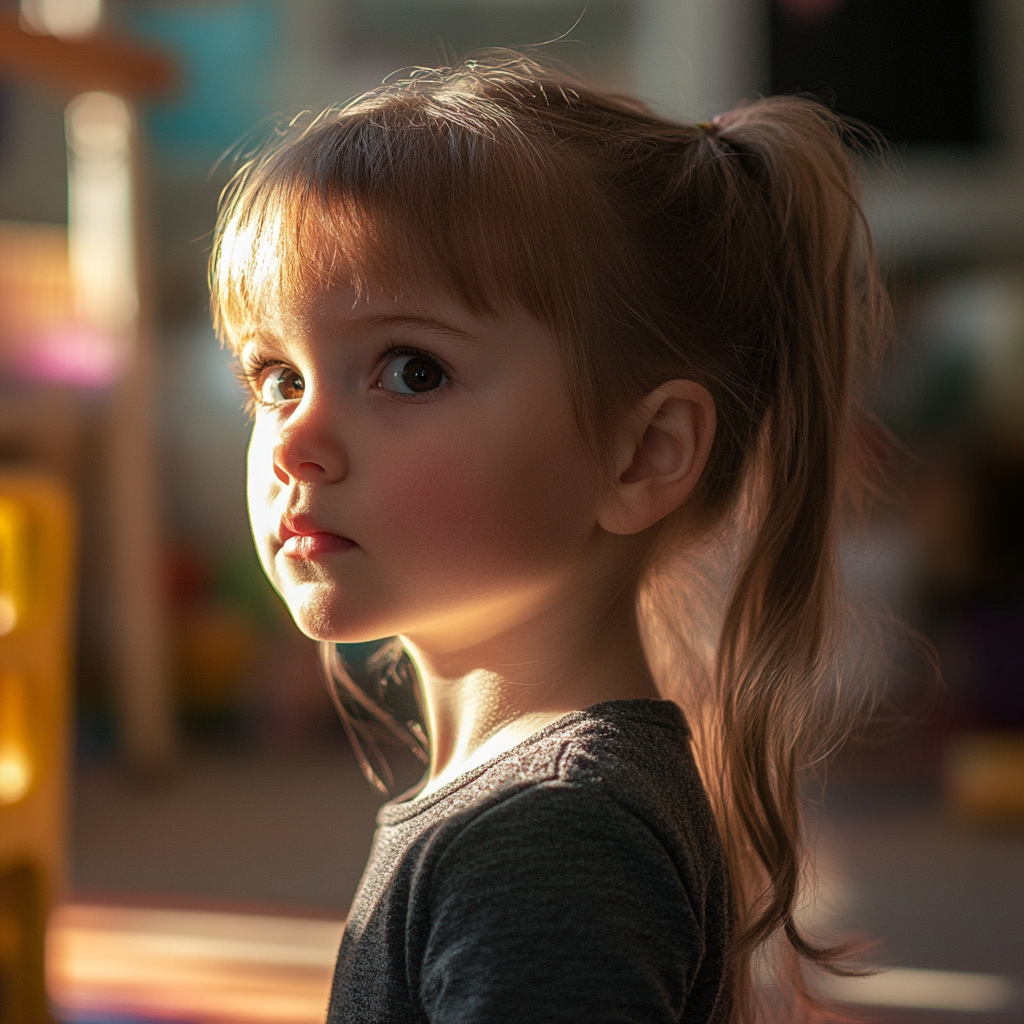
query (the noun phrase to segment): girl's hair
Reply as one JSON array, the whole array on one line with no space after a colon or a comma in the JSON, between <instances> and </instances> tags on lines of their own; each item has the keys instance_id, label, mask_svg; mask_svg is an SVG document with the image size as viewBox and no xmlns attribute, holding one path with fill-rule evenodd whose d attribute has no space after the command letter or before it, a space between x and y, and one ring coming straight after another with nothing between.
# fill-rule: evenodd
<instances>
[{"instance_id":1,"label":"girl's hair","mask_svg":"<svg viewBox=\"0 0 1024 1024\"><path fill-rule=\"evenodd\" d=\"M675 123L631 98L604 93L503 50L451 69L420 71L282 132L283 137L246 161L224 195L212 261L213 308L218 329L229 344L264 303L337 281L398 296L408 282L440 288L479 312L517 303L550 328L566 358L580 430L601 459L615 414L671 378L698 380L714 397L719 425L706 471L688 503L653 530L638 599L642 630L659 687L684 708L727 858L734 910L731 956L735 1021L754 1017L754 954L781 931L791 947L787 972L801 994L800 959L837 971L842 950L817 947L793 924L803 865L799 773L842 740L866 688L846 688L838 667L843 618L836 543L844 489L855 474L854 385L883 338L887 307L857 195L851 128L820 104L797 96L760 99L702 125Z\"/></svg>"}]
</instances>

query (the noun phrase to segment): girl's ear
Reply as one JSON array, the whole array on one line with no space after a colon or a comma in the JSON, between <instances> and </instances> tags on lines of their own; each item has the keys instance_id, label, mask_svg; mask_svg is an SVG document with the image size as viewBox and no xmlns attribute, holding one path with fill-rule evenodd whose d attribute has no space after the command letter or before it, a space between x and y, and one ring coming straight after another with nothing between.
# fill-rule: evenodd
<instances>
[{"instance_id":1,"label":"girl's ear","mask_svg":"<svg viewBox=\"0 0 1024 1024\"><path fill-rule=\"evenodd\" d=\"M636 534L658 522L685 502L698 482L708 459L716 428L716 409L710 393L701 384L686 380L672 380L661 385L633 407L622 419L615 442L614 480L603 502L597 522L607 532L623 535Z\"/></svg>"}]
</instances>

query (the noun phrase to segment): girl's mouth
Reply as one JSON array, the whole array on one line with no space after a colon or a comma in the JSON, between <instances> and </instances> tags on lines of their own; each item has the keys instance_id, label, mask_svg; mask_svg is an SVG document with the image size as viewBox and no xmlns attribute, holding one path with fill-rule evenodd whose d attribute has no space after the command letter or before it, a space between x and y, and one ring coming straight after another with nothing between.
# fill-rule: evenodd
<instances>
[{"instance_id":1,"label":"girl's mouth","mask_svg":"<svg viewBox=\"0 0 1024 1024\"><path fill-rule=\"evenodd\" d=\"M302 517L296 517L292 519L282 521L279 533L281 544L280 552L286 557L298 560L315 559L331 553L345 552L358 546L353 541L346 537L317 529L310 524L299 521Z\"/></svg>"},{"instance_id":2,"label":"girl's mouth","mask_svg":"<svg viewBox=\"0 0 1024 1024\"><path fill-rule=\"evenodd\" d=\"M347 538L328 533L317 532L308 534L294 534L285 539L281 547L281 553L287 557L299 560L315 559L330 553L347 551L357 546L354 542Z\"/></svg>"}]
</instances>

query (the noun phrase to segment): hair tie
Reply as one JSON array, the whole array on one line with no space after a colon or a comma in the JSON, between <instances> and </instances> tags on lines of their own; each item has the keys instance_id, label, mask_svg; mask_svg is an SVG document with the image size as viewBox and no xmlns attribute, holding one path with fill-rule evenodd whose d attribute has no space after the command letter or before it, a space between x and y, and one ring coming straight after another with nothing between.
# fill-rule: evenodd
<instances>
[{"instance_id":1,"label":"hair tie","mask_svg":"<svg viewBox=\"0 0 1024 1024\"><path fill-rule=\"evenodd\" d=\"M711 120L698 123L694 126L705 134L711 136L718 136L723 129L727 127L732 116L728 113L724 113L715 117Z\"/></svg>"}]
</instances>

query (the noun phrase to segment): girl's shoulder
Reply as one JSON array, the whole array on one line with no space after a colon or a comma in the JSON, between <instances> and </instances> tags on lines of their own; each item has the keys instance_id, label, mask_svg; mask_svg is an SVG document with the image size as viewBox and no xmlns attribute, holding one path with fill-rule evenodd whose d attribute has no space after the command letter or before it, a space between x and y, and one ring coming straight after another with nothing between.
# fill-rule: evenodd
<instances>
[{"instance_id":1,"label":"girl's shoulder","mask_svg":"<svg viewBox=\"0 0 1024 1024\"><path fill-rule=\"evenodd\" d=\"M486 831L523 835L530 830L530 820L547 821L556 813L563 833L574 824L599 823L604 833L641 833L664 849L683 874L705 881L724 872L716 827L690 747L689 730L681 710L671 701L630 700L605 702L565 716L497 758L464 775L423 800L391 803L382 808L378 821L383 831L416 832L437 855L441 849Z\"/></svg>"},{"instance_id":2,"label":"girl's shoulder","mask_svg":"<svg viewBox=\"0 0 1024 1024\"><path fill-rule=\"evenodd\" d=\"M667 702L636 700L601 704L561 719L502 756L423 800L384 808L369 874L382 881L372 904L379 909L393 899L404 953L412 957L416 986L427 1006L440 1005L458 991L472 1004L507 1008L489 1019L679 1020L683 1005L691 1022L724 1020L725 944L729 929L728 888L718 838L689 747L689 733L679 708ZM459 1019L476 1020L468 1008ZM498 952L480 959L479 950Z\"/></svg>"}]
</instances>

